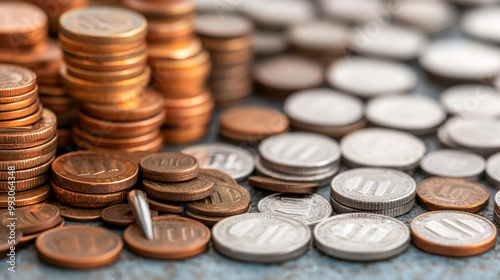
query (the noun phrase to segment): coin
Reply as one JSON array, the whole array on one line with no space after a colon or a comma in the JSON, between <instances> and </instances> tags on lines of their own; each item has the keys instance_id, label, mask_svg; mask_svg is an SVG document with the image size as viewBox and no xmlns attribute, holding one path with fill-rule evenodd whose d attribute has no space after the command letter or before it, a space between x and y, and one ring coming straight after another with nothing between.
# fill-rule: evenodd
<instances>
[{"instance_id":1,"label":"coin","mask_svg":"<svg viewBox=\"0 0 500 280\"><path fill-rule=\"evenodd\" d=\"M40 204L36 205L17 208L14 215L11 215L11 211L0 213L0 223L5 226L6 226L10 223L12 218L15 218L15 228L23 232L23 235L27 235L35 233L40 232L53 227L58 224L60 220L60 216L59 211L55 206L48 204Z\"/></svg>"},{"instance_id":2,"label":"coin","mask_svg":"<svg viewBox=\"0 0 500 280\"><path fill-rule=\"evenodd\" d=\"M36 204L41 202L47 199L50 195L50 186L47 184L28 190L20 192L16 192L15 203L16 207L26 206ZM11 204L11 200L10 196L6 193L0 193L0 208L7 208Z\"/></svg>"},{"instance_id":3,"label":"coin","mask_svg":"<svg viewBox=\"0 0 500 280\"><path fill-rule=\"evenodd\" d=\"M36 74L27 68L10 64L0 64L0 76L4 77L0 83L0 97L8 97L22 95L29 92L34 89L35 89L37 85L36 80Z\"/></svg>"},{"instance_id":4,"label":"coin","mask_svg":"<svg viewBox=\"0 0 500 280\"><path fill-rule=\"evenodd\" d=\"M184 208L181 204L176 204L176 202L171 202L159 201L148 198L148 203L150 208L156 210L160 212L174 214L181 214L184 212Z\"/></svg>"},{"instance_id":5,"label":"coin","mask_svg":"<svg viewBox=\"0 0 500 280\"><path fill-rule=\"evenodd\" d=\"M207 197L202 200L185 203L187 208L192 212L207 216L226 216L243 213L248 207L251 196L247 189L236 184L226 183L216 180L213 192Z\"/></svg>"},{"instance_id":6,"label":"coin","mask_svg":"<svg viewBox=\"0 0 500 280\"><path fill-rule=\"evenodd\" d=\"M185 212L184 212L186 216L192 219L200 222L205 225L209 227L212 227L219 222L224 219L228 218L230 216L210 216L202 215L198 213L189 211L187 208ZM245 211L241 213L235 215L239 215L249 213L251 213L251 205L249 205Z\"/></svg>"},{"instance_id":7,"label":"coin","mask_svg":"<svg viewBox=\"0 0 500 280\"><path fill-rule=\"evenodd\" d=\"M358 56L359 57L352 57L339 59L332 63L327 69L325 74L327 82L333 87L338 89L358 96L364 98L408 92L416 86L417 78L414 70L406 65L395 61L371 58Z\"/></svg>"},{"instance_id":8,"label":"coin","mask_svg":"<svg viewBox=\"0 0 500 280\"><path fill-rule=\"evenodd\" d=\"M498 153L491 156L487 159L486 166L486 170L485 170L487 179L495 186L500 189L500 153Z\"/></svg>"},{"instance_id":9,"label":"coin","mask_svg":"<svg viewBox=\"0 0 500 280\"><path fill-rule=\"evenodd\" d=\"M482 155L490 155L496 152L500 149L500 121L492 119L463 118L447 128L447 133L451 141L458 146L462 147Z\"/></svg>"},{"instance_id":10,"label":"coin","mask_svg":"<svg viewBox=\"0 0 500 280\"><path fill-rule=\"evenodd\" d=\"M39 166L48 162L54 158L56 153L56 148L48 153L43 155L32 158L19 160L5 161L0 161L0 170L5 171L11 170L11 168L15 168L15 170L29 169L32 168Z\"/></svg>"},{"instance_id":11,"label":"coin","mask_svg":"<svg viewBox=\"0 0 500 280\"><path fill-rule=\"evenodd\" d=\"M223 18L216 15L200 15L195 18L195 28L198 36L224 39L229 38L242 37L251 34L253 31L253 26L251 22L245 18L233 15L229 15Z\"/></svg>"},{"instance_id":12,"label":"coin","mask_svg":"<svg viewBox=\"0 0 500 280\"><path fill-rule=\"evenodd\" d=\"M417 187L416 191L418 200L421 206L429 210L454 210L470 212L472 213L477 212L483 209L487 206L489 199L489 190L482 184L467 179L447 177L431 177L420 182Z\"/></svg>"},{"instance_id":13,"label":"coin","mask_svg":"<svg viewBox=\"0 0 500 280\"><path fill-rule=\"evenodd\" d=\"M497 7L490 7L486 8L480 7L479 8L468 10L463 16L461 20L461 27L465 34L475 38L485 40L494 43L500 42L500 37L496 31L498 24L498 20L500 13L500 9Z\"/></svg>"},{"instance_id":14,"label":"coin","mask_svg":"<svg viewBox=\"0 0 500 280\"><path fill-rule=\"evenodd\" d=\"M286 33L288 40L293 48L300 51L301 50L308 52L314 52L316 56L321 55L336 57L342 55L346 52L350 31L346 26L339 24L332 23L331 21L314 21L291 27Z\"/></svg>"},{"instance_id":15,"label":"coin","mask_svg":"<svg viewBox=\"0 0 500 280\"><path fill-rule=\"evenodd\" d=\"M233 145L217 143L211 144L200 144L188 147L182 150L181 152L192 156L196 158L201 168L214 169L226 173L236 180L241 180L249 176L253 172L255 164L252 154L241 148Z\"/></svg>"},{"instance_id":16,"label":"coin","mask_svg":"<svg viewBox=\"0 0 500 280\"><path fill-rule=\"evenodd\" d=\"M275 0L271 1L261 0L254 0L256 1L246 2L242 8L244 13L257 24L271 30L283 30L290 26L307 22L313 19L315 15L313 3L307 1L295 0Z\"/></svg>"},{"instance_id":17,"label":"coin","mask_svg":"<svg viewBox=\"0 0 500 280\"><path fill-rule=\"evenodd\" d=\"M214 189L214 181L208 176L201 174L194 179L188 181L165 183L167 182L162 182L147 180L145 179L142 181L143 189L148 195L154 198L159 199L175 201L192 201L202 199L211 195Z\"/></svg>"},{"instance_id":18,"label":"coin","mask_svg":"<svg viewBox=\"0 0 500 280\"><path fill-rule=\"evenodd\" d=\"M280 54L287 50L288 46L288 42L286 36L279 32L267 31L261 30L257 30L254 40L253 45L254 51L256 55L261 56L271 56Z\"/></svg>"},{"instance_id":19,"label":"coin","mask_svg":"<svg viewBox=\"0 0 500 280\"><path fill-rule=\"evenodd\" d=\"M496 214L500 213L500 191L498 192L497 192L494 198L494 212L498 213Z\"/></svg>"},{"instance_id":20,"label":"coin","mask_svg":"<svg viewBox=\"0 0 500 280\"><path fill-rule=\"evenodd\" d=\"M3 103L10 103L23 101L37 96L38 94L38 87L34 86L36 87L30 91L27 92L22 94L5 97L0 96L0 102ZM9 64L3 64L6 65L11 65Z\"/></svg>"},{"instance_id":21,"label":"coin","mask_svg":"<svg viewBox=\"0 0 500 280\"><path fill-rule=\"evenodd\" d=\"M321 8L329 18L344 21L350 23L358 23L362 24L374 19L374 16L378 15L386 9L385 4L382 0L321 0L319 3Z\"/></svg>"},{"instance_id":22,"label":"coin","mask_svg":"<svg viewBox=\"0 0 500 280\"><path fill-rule=\"evenodd\" d=\"M15 119L0 121L0 128L8 128L15 127L28 126L32 125L40 120L42 117L43 106L40 104L37 110L37 111L30 115L16 119Z\"/></svg>"},{"instance_id":23,"label":"coin","mask_svg":"<svg viewBox=\"0 0 500 280\"><path fill-rule=\"evenodd\" d=\"M203 174L209 176L214 182L219 181L220 181L231 184L238 184L236 180L234 179L229 175L225 173L218 170L212 169L200 169L200 174Z\"/></svg>"},{"instance_id":24,"label":"coin","mask_svg":"<svg viewBox=\"0 0 500 280\"><path fill-rule=\"evenodd\" d=\"M153 217L152 225L155 239L151 240L146 239L143 234L138 225L134 224L129 226L124 232L123 237L128 248L134 252L143 256L161 259L185 259L200 254L206 250L211 237L210 230L204 225L199 222L187 218L170 216Z\"/></svg>"},{"instance_id":25,"label":"coin","mask_svg":"<svg viewBox=\"0 0 500 280\"><path fill-rule=\"evenodd\" d=\"M101 217L105 223L112 225L119 226L126 226L135 223L136 221L132 212L128 204L118 204L116 205L110 206L104 209L101 213ZM151 217L155 217L158 216L158 211L154 210L150 210Z\"/></svg>"},{"instance_id":26,"label":"coin","mask_svg":"<svg viewBox=\"0 0 500 280\"><path fill-rule=\"evenodd\" d=\"M116 204L121 203L125 200L127 195L130 190L126 190L113 193L103 194L92 194L80 193L68 190L61 187L52 181L51 185L53 192L55 198L62 203L72 206L83 208L100 208L110 206Z\"/></svg>"},{"instance_id":27,"label":"coin","mask_svg":"<svg viewBox=\"0 0 500 280\"><path fill-rule=\"evenodd\" d=\"M123 4L127 7L135 10L140 12L149 18L165 18L171 21L184 19L191 16L195 8L194 2L185 0L161 3L157 3L160 1L152 1L130 0L125 0Z\"/></svg>"},{"instance_id":28,"label":"coin","mask_svg":"<svg viewBox=\"0 0 500 280\"><path fill-rule=\"evenodd\" d=\"M396 219L376 214L362 213L353 213L333 216L319 223L314 229L314 239L316 247L325 254L337 258L355 261L372 261L385 259L393 257L405 251L408 247L410 243L410 232L406 225Z\"/></svg>"},{"instance_id":29,"label":"coin","mask_svg":"<svg viewBox=\"0 0 500 280\"><path fill-rule=\"evenodd\" d=\"M99 267L107 265L113 262L119 257L123 244L120 237L111 231L98 227L83 225L71 225L47 231L41 234L36 241L36 247L42 259L49 264L65 268L80 269L87 269Z\"/></svg>"},{"instance_id":30,"label":"coin","mask_svg":"<svg viewBox=\"0 0 500 280\"><path fill-rule=\"evenodd\" d=\"M423 157L420 163L420 167L424 173L434 176L463 177L472 179L477 178L484 172L486 166L486 162L483 157L469 152L449 149L447 150L439 150L431 152Z\"/></svg>"},{"instance_id":31,"label":"coin","mask_svg":"<svg viewBox=\"0 0 500 280\"><path fill-rule=\"evenodd\" d=\"M0 112L14 111L29 107L31 105L32 105L38 101L38 96L34 94L33 94L28 98L20 101L14 102L4 103L0 104Z\"/></svg>"},{"instance_id":32,"label":"coin","mask_svg":"<svg viewBox=\"0 0 500 280\"><path fill-rule=\"evenodd\" d=\"M318 188L318 184L314 183L300 182L284 181L276 179L260 176L250 176L248 182L248 184L253 187L275 192L286 193L302 194L306 194L316 192Z\"/></svg>"},{"instance_id":33,"label":"coin","mask_svg":"<svg viewBox=\"0 0 500 280\"><path fill-rule=\"evenodd\" d=\"M40 232L38 232L36 233L23 236L20 240L20 243L23 244L36 240L44 231ZM65 223L65 220L62 218L60 218L59 222L53 227L48 229L58 228L59 227L63 227Z\"/></svg>"},{"instance_id":34,"label":"coin","mask_svg":"<svg viewBox=\"0 0 500 280\"><path fill-rule=\"evenodd\" d=\"M409 202L400 206L395 207L391 208L376 210L367 210L354 208L346 206L338 202L332 197L330 197L330 202L334 211L338 214L357 213L361 212L364 213L377 214L392 217L397 217L405 214L412 210L415 203L415 199L413 199Z\"/></svg>"},{"instance_id":35,"label":"coin","mask_svg":"<svg viewBox=\"0 0 500 280\"><path fill-rule=\"evenodd\" d=\"M100 220L102 212L104 208L80 208L62 204L54 199L52 199L48 202L52 205L56 206L59 210L61 216L68 221L77 222L89 222L96 221Z\"/></svg>"},{"instance_id":36,"label":"coin","mask_svg":"<svg viewBox=\"0 0 500 280\"><path fill-rule=\"evenodd\" d=\"M47 15L38 6L28 3L11 1L13 2L5 2L1 3L0 14L1 21L0 24L0 37L1 41L0 45L4 45L8 47L17 48L24 46L28 46L35 45L47 33L48 25Z\"/></svg>"},{"instance_id":37,"label":"coin","mask_svg":"<svg viewBox=\"0 0 500 280\"><path fill-rule=\"evenodd\" d=\"M152 155L141 160L140 164L141 174L146 179L164 182L180 182L190 180L198 177L199 167L198 161L192 156L176 152L165 152Z\"/></svg>"},{"instance_id":38,"label":"coin","mask_svg":"<svg viewBox=\"0 0 500 280\"><path fill-rule=\"evenodd\" d=\"M497 90L495 88L481 84L467 84L463 85L459 85L451 87L442 92L440 96L440 102L450 114L457 115L464 117L487 117L496 118L500 116L499 112L497 110L498 106L500 106L500 97Z\"/></svg>"},{"instance_id":39,"label":"coin","mask_svg":"<svg viewBox=\"0 0 500 280\"><path fill-rule=\"evenodd\" d=\"M40 105L40 101L38 100L32 104L27 107L21 109L10 111L6 111L0 112L0 120L3 121L22 118L32 114L39 110Z\"/></svg>"},{"instance_id":40,"label":"coin","mask_svg":"<svg viewBox=\"0 0 500 280\"><path fill-rule=\"evenodd\" d=\"M16 181L21 180L27 179L35 177L40 176L50 171L51 164L54 158L52 158L52 159L45 163L39 166L33 168L21 170L15 170L15 175ZM7 181L9 177L11 177L12 172L6 171L0 171L0 180L2 180Z\"/></svg>"},{"instance_id":41,"label":"coin","mask_svg":"<svg viewBox=\"0 0 500 280\"><path fill-rule=\"evenodd\" d=\"M38 146L21 149L16 149L0 150L2 151L0 155L0 160L4 161L13 160L23 160L44 155L53 151L54 151L57 145L57 135L56 135Z\"/></svg>"},{"instance_id":42,"label":"coin","mask_svg":"<svg viewBox=\"0 0 500 280\"><path fill-rule=\"evenodd\" d=\"M431 0L415 1L404 0L399 3L392 15L397 20L406 24L415 26L416 27L427 33L431 33L436 34L452 26L456 19L458 12L451 4L445 1L435 1Z\"/></svg>"},{"instance_id":43,"label":"coin","mask_svg":"<svg viewBox=\"0 0 500 280\"><path fill-rule=\"evenodd\" d=\"M14 184L15 185L15 189L17 192L22 191L28 190L42 185L46 183L48 183L49 175L50 174L46 173L39 176L23 180L16 180ZM12 183L8 183L11 181L0 181L0 192L7 192L11 190L12 188Z\"/></svg>"},{"instance_id":44,"label":"coin","mask_svg":"<svg viewBox=\"0 0 500 280\"><path fill-rule=\"evenodd\" d=\"M132 160L115 154L90 152L88 151L81 151L77 152L71 152L57 158L52 165L53 179L56 184L64 188L75 192L99 194L123 191L132 187L137 182L138 174L138 167Z\"/></svg>"},{"instance_id":45,"label":"coin","mask_svg":"<svg viewBox=\"0 0 500 280\"><path fill-rule=\"evenodd\" d=\"M228 257L244 261L266 263L283 261L298 257L307 251L309 242L311 238L311 233L309 227L296 220L276 215L264 213L251 213L230 217L225 219L216 224L212 229L213 241L213 245L218 252Z\"/></svg>"},{"instance_id":46,"label":"coin","mask_svg":"<svg viewBox=\"0 0 500 280\"><path fill-rule=\"evenodd\" d=\"M488 220L478 215L456 211L434 211L418 215L412 222L410 228L411 230L413 243L422 250L435 254L447 256L460 257L477 255L486 252L494 247L497 233L495 225Z\"/></svg>"}]
</instances>

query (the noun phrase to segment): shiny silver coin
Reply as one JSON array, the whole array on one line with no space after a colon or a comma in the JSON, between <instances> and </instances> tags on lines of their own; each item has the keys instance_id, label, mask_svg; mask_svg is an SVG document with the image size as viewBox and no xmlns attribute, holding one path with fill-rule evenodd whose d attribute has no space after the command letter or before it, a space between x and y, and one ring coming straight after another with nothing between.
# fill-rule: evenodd
<instances>
[{"instance_id":1,"label":"shiny silver coin","mask_svg":"<svg viewBox=\"0 0 500 280\"><path fill-rule=\"evenodd\" d=\"M361 120L363 116L364 106L362 101L357 98L331 89L323 88L310 89L297 92L289 96L284 103L284 111L293 120L306 124L310 124L316 126L334 127L339 126L346 126L357 122Z\"/></svg>"},{"instance_id":2,"label":"shiny silver coin","mask_svg":"<svg viewBox=\"0 0 500 280\"><path fill-rule=\"evenodd\" d=\"M498 188L500 188L500 153L496 153L488 158L487 160L486 167L486 171L487 179Z\"/></svg>"},{"instance_id":3,"label":"shiny silver coin","mask_svg":"<svg viewBox=\"0 0 500 280\"><path fill-rule=\"evenodd\" d=\"M314 230L314 239L316 247L321 251L327 255L342 259L358 261L372 261L390 258L395 256L401 253L407 249L410 243L410 232L405 224L393 218L377 214L363 213L354 213L333 216L317 225Z\"/></svg>"},{"instance_id":4,"label":"shiny silver coin","mask_svg":"<svg viewBox=\"0 0 500 280\"><path fill-rule=\"evenodd\" d=\"M415 198L416 184L414 179L407 174L397 170L377 168L356 168L341 173L334 178L331 183L331 196L338 202L345 206L357 209L372 210L380 210L398 207L407 204Z\"/></svg>"},{"instance_id":5,"label":"shiny silver coin","mask_svg":"<svg viewBox=\"0 0 500 280\"><path fill-rule=\"evenodd\" d=\"M294 219L303 223L308 226L312 226L331 216L332 208L329 202L321 196L317 194L297 195L291 194L277 193L265 197L260 200L258 204L258 210L263 213L274 214Z\"/></svg>"},{"instance_id":6,"label":"shiny silver coin","mask_svg":"<svg viewBox=\"0 0 500 280\"><path fill-rule=\"evenodd\" d=\"M496 213L500 213L500 191L498 191L495 196L494 199L494 210Z\"/></svg>"},{"instance_id":7,"label":"shiny silver coin","mask_svg":"<svg viewBox=\"0 0 500 280\"><path fill-rule=\"evenodd\" d=\"M420 162L420 166L423 172L431 176L443 176L454 177L469 178L473 179L479 177L484 171L486 167L486 162L482 156L469 152L457 150L445 149L447 150L440 150L434 151L424 156Z\"/></svg>"},{"instance_id":8,"label":"shiny silver coin","mask_svg":"<svg viewBox=\"0 0 500 280\"><path fill-rule=\"evenodd\" d=\"M461 26L463 31L468 35L482 40L486 40L495 43L500 43L500 7L496 6L488 6L466 11L463 16L461 22Z\"/></svg>"},{"instance_id":9,"label":"shiny silver coin","mask_svg":"<svg viewBox=\"0 0 500 280\"><path fill-rule=\"evenodd\" d=\"M347 164L353 167L378 167L391 168L411 172L417 167L426 150L424 143L418 138L408 133L394 130L378 128L367 128L348 134L342 139L340 144L343 157Z\"/></svg>"},{"instance_id":10,"label":"shiny silver coin","mask_svg":"<svg viewBox=\"0 0 500 280\"><path fill-rule=\"evenodd\" d=\"M252 262L279 262L298 257L307 251L311 235L309 227L296 220L276 215L264 213L253 213L239 215L227 218L217 223L212 229L213 244L216 250L227 257Z\"/></svg>"},{"instance_id":11,"label":"shiny silver coin","mask_svg":"<svg viewBox=\"0 0 500 280\"><path fill-rule=\"evenodd\" d=\"M417 95L402 95L398 96L390 96L380 97L370 100L367 104L365 115L369 122L379 126L406 131L418 135L426 134L430 133L446 119L446 114L439 104L435 101L429 98Z\"/></svg>"},{"instance_id":12,"label":"shiny silver coin","mask_svg":"<svg viewBox=\"0 0 500 280\"><path fill-rule=\"evenodd\" d=\"M461 147L483 154L491 154L500 151L500 120L490 119L463 118L448 128L448 134L452 142Z\"/></svg>"},{"instance_id":13,"label":"shiny silver coin","mask_svg":"<svg viewBox=\"0 0 500 280\"><path fill-rule=\"evenodd\" d=\"M479 84L466 84L464 85L458 85L449 88L442 93L440 97L440 101L442 105L450 114L465 117L485 117L496 118L500 117L500 111L497 109L500 108L500 95L496 89L490 86Z\"/></svg>"},{"instance_id":14,"label":"shiny silver coin","mask_svg":"<svg viewBox=\"0 0 500 280\"><path fill-rule=\"evenodd\" d=\"M243 149L233 145L225 144L201 144L199 145L191 146L182 150L181 152L187 154L191 155L197 159L201 168L216 169L229 175L236 180L241 180L249 176L253 171L255 167L254 157L250 153Z\"/></svg>"},{"instance_id":15,"label":"shiny silver coin","mask_svg":"<svg viewBox=\"0 0 500 280\"><path fill-rule=\"evenodd\" d=\"M358 212L377 214L386 216L391 217L397 217L405 214L410 211L413 207L415 202L415 198L408 203L397 207L379 210L368 210L358 209L346 206L338 202L332 197L330 197L330 202L332 206L334 211L339 214L354 213L360 213Z\"/></svg>"},{"instance_id":16,"label":"shiny silver coin","mask_svg":"<svg viewBox=\"0 0 500 280\"><path fill-rule=\"evenodd\" d=\"M456 19L458 13L456 9L446 1L424 0L415 1L411 0L403 0L398 3L394 13L392 15L395 20L399 21L411 26L414 26L427 33L438 33L452 26Z\"/></svg>"}]
</instances>

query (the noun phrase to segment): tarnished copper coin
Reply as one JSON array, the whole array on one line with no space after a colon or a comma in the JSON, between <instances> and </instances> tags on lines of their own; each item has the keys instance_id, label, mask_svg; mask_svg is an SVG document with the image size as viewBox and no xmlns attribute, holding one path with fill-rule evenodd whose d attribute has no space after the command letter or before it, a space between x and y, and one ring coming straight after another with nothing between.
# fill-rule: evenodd
<instances>
[{"instance_id":1,"label":"tarnished copper coin","mask_svg":"<svg viewBox=\"0 0 500 280\"><path fill-rule=\"evenodd\" d=\"M302 182L298 182L284 181L268 177L258 176L250 176L249 179L248 184L253 187L275 192L286 193L307 194L316 192L318 188L318 184L314 183Z\"/></svg>"},{"instance_id":2,"label":"tarnished copper coin","mask_svg":"<svg viewBox=\"0 0 500 280\"><path fill-rule=\"evenodd\" d=\"M110 206L104 209L101 214L101 217L105 223L112 225L121 226L126 226L135 223L136 221L132 212L128 204L118 204L116 205ZM150 210L151 217L154 217L158 216L158 211L154 210Z\"/></svg>"},{"instance_id":3,"label":"tarnished copper coin","mask_svg":"<svg viewBox=\"0 0 500 280\"><path fill-rule=\"evenodd\" d=\"M65 189L52 182L51 185L55 198L62 203L73 206L77 207L86 208L100 208L110 206L116 204L121 203L126 200L126 196L130 190L126 190L107 194L89 194L76 192Z\"/></svg>"},{"instance_id":4,"label":"tarnished copper coin","mask_svg":"<svg viewBox=\"0 0 500 280\"><path fill-rule=\"evenodd\" d=\"M71 152L57 158L52 164L53 178L54 182L64 188L75 192L99 194L117 192L125 190L134 186L137 181L138 175L138 166L131 160L116 154L106 153L99 153L87 151L80 151L76 152Z\"/></svg>"},{"instance_id":5,"label":"tarnished copper coin","mask_svg":"<svg viewBox=\"0 0 500 280\"><path fill-rule=\"evenodd\" d=\"M211 216L225 216L237 214L244 212L247 209L250 202L250 193L243 187L236 184L225 183L221 181L215 181L215 187L210 196L202 200L190 202L186 203L186 207L192 212L198 213L202 215Z\"/></svg>"},{"instance_id":6,"label":"tarnished copper coin","mask_svg":"<svg viewBox=\"0 0 500 280\"><path fill-rule=\"evenodd\" d=\"M82 269L86 269L99 267L107 265L113 262L118 258L123 247L123 243L120 237L111 231L98 227L82 225L73 225L47 231L40 235L36 241L36 246L41 258L49 264L65 268Z\"/></svg>"},{"instance_id":7,"label":"tarnished copper coin","mask_svg":"<svg viewBox=\"0 0 500 280\"><path fill-rule=\"evenodd\" d=\"M17 208L15 212L5 211L7 212L0 213L0 224L6 226L12 221L11 219L15 218L16 229L22 231L24 235L34 234L32 233L40 232L53 227L58 224L60 220L60 216L58 208L52 205L48 204L39 204L30 206ZM10 215L12 213L15 215Z\"/></svg>"},{"instance_id":8,"label":"tarnished copper coin","mask_svg":"<svg viewBox=\"0 0 500 280\"><path fill-rule=\"evenodd\" d=\"M26 206L38 203L43 201L47 199L50 195L50 187L48 184L28 190L27 191L17 192L15 196L16 201L15 202L16 207ZM9 205L9 198L10 196L6 193L0 193L0 208L7 208Z\"/></svg>"},{"instance_id":9,"label":"tarnished copper coin","mask_svg":"<svg viewBox=\"0 0 500 280\"><path fill-rule=\"evenodd\" d=\"M162 153L158 153L145 158L139 164L141 170L141 174L144 178L161 182L180 182L190 180L197 177L199 170L199 165L197 160L192 156L176 152L166 152Z\"/></svg>"},{"instance_id":10,"label":"tarnished copper coin","mask_svg":"<svg viewBox=\"0 0 500 280\"><path fill-rule=\"evenodd\" d=\"M136 253L147 257L163 259L182 259L191 257L199 254L206 250L211 237L210 230L204 225L199 222L187 218L171 216L154 217L152 222L154 236L154 240L149 240L145 237L137 224L130 225L124 232L123 237L126 244L129 249Z\"/></svg>"},{"instance_id":11,"label":"tarnished copper coin","mask_svg":"<svg viewBox=\"0 0 500 280\"><path fill-rule=\"evenodd\" d=\"M52 162L54 158L52 158L52 159L45 163L39 166L33 168L20 170L15 170L15 175L16 181L18 180L22 180L40 176L50 171L50 167ZM0 180L5 181L7 181L10 176L11 178L11 174L7 171L0 171Z\"/></svg>"},{"instance_id":12,"label":"tarnished copper coin","mask_svg":"<svg viewBox=\"0 0 500 280\"><path fill-rule=\"evenodd\" d=\"M190 218L200 222L207 226L211 227L213 226L218 222L228 217L229 216L208 216L186 210L185 212L186 216ZM241 213L235 215L250 213L251 211L251 205L249 205L245 211Z\"/></svg>"},{"instance_id":13,"label":"tarnished copper coin","mask_svg":"<svg viewBox=\"0 0 500 280\"><path fill-rule=\"evenodd\" d=\"M96 221L100 219L103 208L82 208L74 207L62 204L54 199L50 199L49 203L55 206L59 209L61 217L62 217L69 221L78 222L87 222Z\"/></svg>"},{"instance_id":14,"label":"tarnished copper coin","mask_svg":"<svg viewBox=\"0 0 500 280\"><path fill-rule=\"evenodd\" d=\"M199 174L203 174L208 176L211 177L212 180L216 181L220 181L231 184L238 184L238 182L233 178L229 175L221 171L214 169L200 169Z\"/></svg>"},{"instance_id":15,"label":"tarnished copper coin","mask_svg":"<svg viewBox=\"0 0 500 280\"><path fill-rule=\"evenodd\" d=\"M23 235L23 237L21 237L20 241L22 244L30 242L35 240L46 230L32 234L27 235ZM59 221L54 227L48 229L63 227L65 223L65 220L62 218L60 218Z\"/></svg>"},{"instance_id":16,"label":"tarnished copper coin","mask_svg":"<svg viewBox=\"0 0 500 280\"><path fill-rule=\"evenodd\" d=\"M154 181L145 179L142 183L144 191L150 196L157 199L173 201L192 201L202 199L210 196L214 189L214 181L208 176L201 174L196 178L188 181L167 183Z\"/></svg>"},{"instance_id":17,"label":"tarnished copper coin","mask_svg":"<svg viewBox=\"0 0 500 280\"><path fill-rule=\"evenodd\" d=\"M9 181L0 181L0 193L3 192L7 192L11 190L15 187L15 191L18 192L28 190L42 185L49 182L48 181L49 177L49 173L46 173L32 178L21 180L16 180L15 182Z\"/></svg>"},{"instance_id":18,"label":"tarnished copper coin","mask_svg":"<svg viewBox=\"0 0 500 280\"><path fill-rule=\"evenodd\" d=\"M36 77L35 73L27 68L10 64L0 64L0 77L3 77L0 81L0 96L3 97L18 96L29 92L35 88L37 84L36 81Z\"/></svg>"},{"instance_id":19,"label":"tarnished copper coin","mask_svg":"<svg viewBox=\"0 0 500 280\"><path fill-rule=\"evenodd\" d=\"M429 210L456 210L474 213L483 209L488 205L489 197L489 190L483 185L477 182L461 178L445 177L431 177L420 182L416 189L417 198L421 206Z\"/></svg>"},{"instance_id":20,"label":"tarnished copper coin","mask_svg":"<svg viewBox=\"0 0 500 280\"><path fill-rule=\"evenodd\" d=\"M174 202L171 202L159 201L148 198L148 203L150 208L156 210L160 212L172 214L181 214L185 211L183 206L178 204L174 204Z\"/></svg>"}]
</instances>

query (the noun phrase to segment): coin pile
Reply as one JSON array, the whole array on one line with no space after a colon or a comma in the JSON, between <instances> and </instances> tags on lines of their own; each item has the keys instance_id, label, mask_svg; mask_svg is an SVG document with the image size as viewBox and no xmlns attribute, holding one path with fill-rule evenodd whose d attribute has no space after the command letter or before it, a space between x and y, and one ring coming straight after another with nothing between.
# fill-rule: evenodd
<instances>
[{"instance_id":1,"label":"coin pile","mask_svg":"<svg viewBox=\"0 0 500 280\"><path fill-rule=\"evenodd\" d=\"M406 213L412 209L415 201L416 189L416 184L413 178L405 173L396 170L375 168L356 168L344 172L336 176L331 183L331 192L330 201L335 212L339 214L358 212L364 212L389 216L394 217L402 215Z\"/></svg>"},{"instance_id":2,"label":"coin pile","mask_svg":"<svg viewBox=\"0 0 500 280\"><path fill-rule=\"evenodd\" d=\"M54 1L48 0L26 0L39 6L40 8L44 10L48 17L49 28L50 34L57 34L59 27L59 19L62 14L67 11L88 6L89 0Z\"/></svg>"},{"instance_id":3,"label":"coin pile","mask_svg":"<svg viewBox=\"0 0 500 280\"><path fill-rule=\"evenodd\" d=\"M252 91L253 87L250 75L250 68L253 58L253 50L252 45L254 33L254 28L252 23L248 20L242 17L233 15L226 15L222 17L218 15L198 15L195 20L195 29L204 47L209 51L212 64L210 76L208 84L213 94L218 107L226 107L243 101Z\"/></svg>"}]
</instances>

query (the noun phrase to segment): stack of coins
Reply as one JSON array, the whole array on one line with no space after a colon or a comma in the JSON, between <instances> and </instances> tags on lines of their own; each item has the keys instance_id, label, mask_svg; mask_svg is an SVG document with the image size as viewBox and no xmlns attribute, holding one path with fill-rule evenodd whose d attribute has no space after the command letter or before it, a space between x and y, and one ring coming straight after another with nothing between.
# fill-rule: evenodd
<instances>
[{"instance_id":1,"label":"stack of coins","mask_svg":"<svg viewBox=\"0 0 500 280\"><path fill-rule=\"evenodd\" d=\"M251 22L242 17L230 15L226 15L223 17L216 15L201 15L196 18L196 31L201 40L204 47L209 51L212 64L211 75L208 84L213 94L218 107L226 107L242 101L252 92L252 80L250 76L250 68L253 58L253 53L252 44L254 33L254 28Z\"/></svg>"},{"instance_id":2,"label":"stack of coins","mask_svg":"<svg viewBox=\"0 0 500 280\"><path fill-rule=\"evenodd\" d=\"M67 11L87 6L90 0L70 0L63 1L41 0L26 0L32 3L37 5L44 10L48 17L49 28L50 34L57 34L59 27L59 19L62 14Z\"/></svg>"},{"instance_id":3,"label":"stack of coins","mask_svg":"<svg viewBox=\"0 0 500 280\"><path fill-rule=\"evenodd\" d=\"M10 199L6 192L16 191L16 206L30 205L46 200L50 194L50 187L46 184L49 178L48 173L50 169L50 165L55 156L57 143L56 116L49 110L43 108L38 99L38 91L35 74L27 68L13 65L0 64L0 190L0 207L8 207Z\"/></svg>"},{"instance_id":4,"label":"stack of coins","mask_svg":"<svg viewBox=\"0 0 500 280\"><path fill-rule=\"evenodd\" d=\"M153 93L144 93L144 89L150 78L150 69L146 66L147 50L145 39L147 28L146 20L140 14L120 8L108 7L91 7L65 13L60 19L61 29L59 36L67 66L61 69L61 74L64 85L72 97L78 101L83 108L78 114L78 125L74 127L72 137L75 144L85 149L139 151L143 150L156 151L160 150L162 145L162 137L159 129L164 121L164 113L157 105L159 98Z\"/></svg>"},{"instance_id":5,"label":"stack of coins","mask_svg":"<svg viewBox=\"0 0 500 280\"><path fill-rule=\"evenodd\" d=\"M494 200L494 219L497 224L500 224L500 191L496 193Z\"/></svg>"},{"instance_id":6,"label":"stack of coins","mask_svg":"<svg viewBox=\"0 0 500 280\"><path fill-rule=\"evenodd\" d=\"M137 182L139 169L136 163L129 159L112 153L98 153L90 151L79 151L68 153L59 157L52 163L52 182L51 184L55 199L61 203L71 206L83 208L101 208L121 203L125 200L127 195L130 190Z\"/></svg>"},{"instance_id":7,"label":"stack of coins","mask_svg":"<svg viewBox=\"0 0 500 280\"><path fill-rule=\"evenodd\" d=\"M411 210L415 202L416 188L416 184L413 178L405 173L396 170L375 168L357 168L341 173L334 178L331 183L331 194L330 201L335 212L339 214L359 212L378 214L394 217L402 215Z\"/></svg>"}]
</instances>

